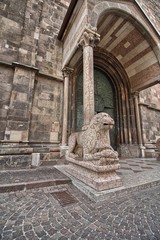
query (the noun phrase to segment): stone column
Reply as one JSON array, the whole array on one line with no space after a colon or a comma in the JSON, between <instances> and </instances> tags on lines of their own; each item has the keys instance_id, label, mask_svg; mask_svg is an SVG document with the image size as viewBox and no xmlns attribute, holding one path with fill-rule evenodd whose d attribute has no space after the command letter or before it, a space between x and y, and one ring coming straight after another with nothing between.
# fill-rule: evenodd
<instances>
[{"instance_id":1,"label":"stone column","mask_svg":"<svg viewBox=\"0 0 160 240\"><path fill-rule=\"evenodd\" d=\"M96 43L98 43L100 39L100 35L96 33L95 29L90 27L89 27L84 30L84 31L79 43L79 45L83 47L83 126L84 130L86 125L87 126L94 115L94 72L93 53L93 47L94 47Z\"/></svg>"},{"instance_id":2,"label":"stone column","mask_svg":"<svg viewBox=\"0 0 160 240\"><path fill-rule=\"evenodd\" d=\"M62 141L61 152L61 156L65 155L66 150L68 149L67 142L67 135L68 119L68 105L69 89L69 79L70 75L73 71L74 70L68 67L64 67L63 71L62 69L64 80L64 91L63 108L63 120L62 137Z\"/></svg>"},{"instance_id":3,"label":"stone column","mask_svg":"<svg viewBox=\"0 0 160 240\"><path fill-rule=\"evenodd\" d=\"M64 91L63 108L63 121L62 138L62 144L63 146L67 145L67 134L68 118L68 104L69 88L69 77L73 70L74 69L68 68L70 67L66 67L61 71L63 71L64 83Z\"/></svg>"},{"instance_id":4,"label":"stone column","mask_svg":"<svg viewBox=\"0 0 160 240\"><path fill-rule=\"evenodd\" d=\"M144 157L144 149L145 149L142 142L141 126L140 118L139 107L139 92L135 92L133 96L134 98L135 111L136 119L137 131L138 143L140 147L141 153L141 157Z\"/></svg>"}]
</instances>

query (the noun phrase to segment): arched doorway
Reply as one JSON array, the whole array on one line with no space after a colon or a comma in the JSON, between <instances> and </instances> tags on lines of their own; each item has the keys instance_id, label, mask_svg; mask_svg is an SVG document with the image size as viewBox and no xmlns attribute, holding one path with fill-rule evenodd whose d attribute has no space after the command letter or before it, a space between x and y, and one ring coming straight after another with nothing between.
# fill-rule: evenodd
<instances>
[{"instance_id":1,"label":"arched doorway","mask_svg":"<svg viewBox=\"0 0 160 240\"><path fill-rule=\"evenodd\" d=\"M115 138L116 132L116 109L115 92L114 87L110 78L110 77L101 70L95 67L94 72L94 88L95 108L95 114L97 113L104 112L108 113L114 120L115 124L112 130L110 132L111 144L116 150L116 142ZM81 130L83 123L83 73L81 72L78 77L77 81L76 108L76 130L79 131Z\"/></svg>"}]
</instances>

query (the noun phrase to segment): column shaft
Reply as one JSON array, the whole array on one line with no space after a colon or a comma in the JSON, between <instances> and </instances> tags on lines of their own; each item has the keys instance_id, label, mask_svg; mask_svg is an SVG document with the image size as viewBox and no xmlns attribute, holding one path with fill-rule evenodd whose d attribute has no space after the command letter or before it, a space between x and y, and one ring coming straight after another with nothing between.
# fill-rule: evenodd
<instances>
[{"instance_id":1,"label":"column shaft","mask_svg":"<svg viewBox=\"0 0 160 240\"><path fill-rule=\"evenodd\" d=\"M95 29L90 26L90 27L85 29L79 43L79 45L83 47L83 130L89 124L91 120L94 115L94 68L93 53L93 49L96 43L99 42L100 38L100 35L95 32Z\"/></svg>"},{"instance_id":2,"label":"column shaft","mask_svg":"<svg viewBox=\"0 0 160 240\"><path fill-rule=\"evenodd\" d=\"M94 77L93 58L93 49L92 47L88 45L89 46L84 47L83 52L83 124L84 126L89 124L90 122L90 121L94 115Z\"/></svg>"},{"instance_id":3,"label":"column shaft","mask_svg":"<svg viewBox=\"0 0 160 240\"><path fill-rule=\"evenodd\" d=\"M138 140L138 142L141 146L142 144L142 138L141 131L140 116L139 110L138 99L138 95L137 92L134 96L135 109L136 117L137 132Z\"/></svg>"},{"instance_id":4,"label":"column shaft","mask_svg":"<svg viewBox=\"0 0 160 240\"><path fill-rule=\"evenodd\" d=\"M63 69L64 81L64 93L63 110L63 121L62 138L62 146L68 145L67 144L67 135L68 119L68 105L69 89L69 76L72 71L72 70L66 67Z\"/></svg>"}]
</instances>

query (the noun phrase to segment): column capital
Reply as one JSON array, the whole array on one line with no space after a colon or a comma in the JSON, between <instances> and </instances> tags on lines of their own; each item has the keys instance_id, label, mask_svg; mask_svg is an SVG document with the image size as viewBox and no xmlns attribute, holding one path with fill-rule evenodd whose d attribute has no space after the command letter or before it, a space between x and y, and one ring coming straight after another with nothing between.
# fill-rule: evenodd
<instances>
[{"instance_id":1,"label":"column capital","mask_svg":"<svg viewBox=\"0 0 160 240\"><path fill-rule=\"evenodd\" d=\"M140 93L138 92L140 91L136 91L132 93L133 98L138 98Z\"/></svg>"},{"instance_id":2,"label":"column capital","mask_svg":"<svg viewBox=\"0 0 160 240\"><path fill-rule=\"evenodd\" d=\"M67 66L65 66L62 70L64 78L65 77L69 77L69 76L73 71L73 69Z\"/></svg>"},{"instance_id":3,"label":"column capital","mask_svg":"<svg viewBox=\"0 0 160 240\"><path fill-rule=\"evenodd\" d=\"M94 47L100 40L100 35L96 32L96 28L94 28L89 25L84 29L84 31L79 41L78 46L80 46L84 47L89 46Z\"/></svg>"}]
</instances>

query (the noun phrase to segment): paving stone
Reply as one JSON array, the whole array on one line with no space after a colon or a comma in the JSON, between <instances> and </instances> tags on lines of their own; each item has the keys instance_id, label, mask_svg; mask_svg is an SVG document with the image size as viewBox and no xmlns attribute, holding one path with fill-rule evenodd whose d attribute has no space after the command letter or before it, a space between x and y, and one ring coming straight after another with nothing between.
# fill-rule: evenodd
<instances>
[{"instance_id":1,"label":"paving stone","mask_svg":"<svg viewBox=\"0 0 160 240\"><path fill-rule=\"evenodd\" d=\"M69 239L73 240L78 239L92 240L97 239L119 240L123 239L132 240L160 240L160 210L159 199L160 185L135 192L129 192L118 198L113 196L101 202L94 202L89 199L75 187L71 185L65 185L55 190L58 191L62 191L62 189L67 191L77 198L78 202L70 206L62 207L59 203L49 192L53 193L53 188L47 191L26 191L26 196L21 196L20 198L14 193L6 195L7 194L0 194L1 204L0 214L2 218L0 227L1 239L17 239L49 240L51 239L62 240Z\"/></svg>"}]
</instances>

